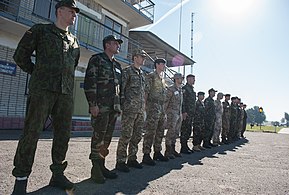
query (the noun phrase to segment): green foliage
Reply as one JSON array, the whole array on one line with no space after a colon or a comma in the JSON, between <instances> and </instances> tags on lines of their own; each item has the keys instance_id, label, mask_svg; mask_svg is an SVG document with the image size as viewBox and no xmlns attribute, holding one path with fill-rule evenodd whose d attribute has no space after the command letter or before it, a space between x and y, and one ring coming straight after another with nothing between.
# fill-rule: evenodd
<instances>
[{"instance_id":1,"label":"green foliage","mask_svg":"<svg viewBox=\"0 0 289 195\"><path fill-rule=\"evenodd\" d=\"M270 132L274 133L276 130L276 133L280 131L283 127L273 126L260 126L262 127L255 125L251 128L252 127L248 124L246 127L246 131L252 131L256 132L256 131L260 132L258 131L263 132Z\"/></svg>"},{"instance_id":2,"label":"green foliage","mask_svg":"<svg viewBox=\"0 0 289 195\"><path fill-rule=\"evenodd\" d=\"M284 116L286 120L287 124L287 128L289 125L289 114L285 112L285 116Z\"/></svg>"},{"instance_id":3,"label":"green foliage","mask_svg":"<svg viewBox=\"0 0 289 195\"><path fill-rule=\"evenodd\" d=\"M254 123L261 124L266 120L266 116L264 111L264 109L262 113L259 112L259 108L258 106L254 106L254 107L247 110L247 114L248 118L247 121L250 125L250 123L256 124Z\"/></svg>"}]
</instances>

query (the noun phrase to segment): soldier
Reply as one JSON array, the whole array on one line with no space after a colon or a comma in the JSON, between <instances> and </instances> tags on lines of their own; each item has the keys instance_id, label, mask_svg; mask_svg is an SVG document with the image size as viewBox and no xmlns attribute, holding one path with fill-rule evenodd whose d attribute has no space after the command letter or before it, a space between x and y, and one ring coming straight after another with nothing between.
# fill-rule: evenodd
<instances>
[{"instance_id":1,"label":"soldier","mask_svg":"<svg viewBox=\"0 0 289 195\"><path fill-rule=\"evenodd\" d=\"M176 151L175 148L176 138L178 137L182 122L182 109L181 111L182 105L182 100L183 96L182 91L182 84L183 78L182 74L178 73L176 73L173 78L174 80L174 84L168 88L166 98L165 109L167 116L167 131L165 141L166 148L165 155L167 157L173 159L176 157L181 157L181 154Z\"/></svg>"},{"instance_id":2,"label":"soldier","mask_svg":"<svg viewBox=\"0 0 289 195\"><path fill-rule=\"evenodd\" d=\"M241 137L244 138L245 138L244 135L245 130L246 132L247 118L247 114L246 109L247 105L245 104L243 104L244 115L243 122L243 127L241 133Z\"/></svg>"},{"instance_id":3,"label":"soldier","mask_svg":"<svg viewBox=\"0 0 289 195\"><path fill-rule=\"evenodd\" d=\"M227 94L225 95L225 99L222 103L223 107L222 126L222 143L227 144L228 144L228 135L230 128L230 120L231 110L229 101L230 99L231 94Z\"/></svg>"},{"instance_id":4,"label":"soldier","mask_svg":"<svg viewBox=\"0 0 289 195\"><path fill-rule=\"evenodd\" d=\"M228 136L228 142L231 143L232 143L237 130L236 128L237 124L237 111L238 113L237 108L238 110L237 105L236 100L237 102L237 97L232 97L231 99L231 103L230 110L231 108L230 114L231 112L230 117L230 128Z\"/></svg>"},{"instance_id":5,"label":"soldier","mask_svg":"<svg viewBox=\"0 0 289 195\"><path fill-rule=\"evenodd\" d=\"M204 104L203 102L205 93L203 92L198 92L197 97L195 112L194 116L193 129L193 150L199 152L205 149L201 145L202 142L204 137L205 123L204 119L205 117L205 109Z\"/></svg>"},{"instance_id":6,"label":"soldier","mask_svg":"<svg viewBox=\"0 0 289 195\"><path fill-rule=\"evenodd\" d=\"M204 102L205 108L205 131L203 147L208 148L210 148L214 146L216 146L211 143L211 141L213 135L215 119L215 108L214 101L213 97L215 96L215 92L218 92L212 88L208 91L209 95L205 100Z\"/></svg>"},{"instance_id":7,"label":"soldier","mask_svg":"<svg viewBox=\"0 0 289 195\"><path fill-rule=\"evenodd\" d=\"M68 27L74 24L79 8L77 8L74 0L64 0L57 3L55 7L56 11L56 22L53 24L37 24L27 31L20 41L13 57L17 65L24 71L31 74L29 85L29 95L27 101L27 109L23 133L19 141L16 153L14 159L14 167L12 174L16 177L13 194L26 194L27 184L28 178L31 173L38 141L40 134L49 115L51 115L54 135L52 147L52 164L50 168L52 172L52 176L49 185L53 186L66 190L72 190L75 185L64 176L64 171L67 166L67 161L65 161L66 154L70 137L71 123L73 108L73 100L74 72L79 60L80 54L79 44L77 38L68 31ZM36 56L35 64L32 62L31 57L34 51Z\"/></svg>"},{"instance_id":8,"label":"soldier","mask_svg":"<svg viewBox=\"0 0 289 195\"><path fill-rule=\"evenodd\" d=\"M127 68L123 69L122 78L121 100L122 104L122 120L121 118L122 128L121 135L118 142L117 150L116 165L116 169L123 172L129 172L129 167L141 169L142 165L138 163L136 154L138 150L138 144L142 137L142 133L144 121L144 105L145 97L144 99L145 79L144 74L141 67L145 61L146 56L146 52L142 50L135 50L132 56L133 64ZM128 155L127 154L127 148L129 144Z\"/></svg>"},{"instance_id":9,"label":"soldier","mask_svg":"<svg viewBox=\"0 0 289 195\"><path fill-rule=\"evenodd\" d=\"M154 160L164 161L168 161L169 159L165 157L161 154L162 146L161 148L162 139L164 135L164 127L165 117L164 106L166 94L166 87L165 82L163 78L163 73L165 66L166 60L161 58L154 61L154 65L156 69L155 71L147 75L146 80L145 97L146 101L146 112L147 116L146 123L146 131L144 136L143 145L143 153L144 153L142 162L147 165L153 166L156 164ZM154 149L154 153L153 160L150 156L151 148L153 144Z\"/></svg>"},{"instance_id":10,"label":"soldier","mask_svg":"<svg viewBox=\"0 0 289 195\"><path fill-rule=\"evenodd\" d=\"M237 138L239 139L241 136L241 132L242 134L243 127L244 113L243 102L240 102L239 106L240 112L239 122L238 133Z\"/></svg>"},{"instance_id":11,"label":"soldier","mask_svg":"<svg viewBox=\"0 0 289 195\"><path fill-rule=\"evenodd\" d=\"M121 112L120 107L120 101L119 94L120 96L121 75L122 71L121 66L115 59L114 55L119 53L120 45L124 42L112 35L108 35L103 40L103 44L104 52L92 56L89 60L84 82L84 90L89 106L89 111L91 115L91 123L94 130L91 141L91 152L88 158L92 160L91 178L97 183L104 183L106 178L114 179L117 178L117 174L105 168L105 158L109 152L108 148L111 142L112 136L114 130L117 117Z\"/></svg>"},{"instance_id":12,"label":"soldier","mask_svg":"<svg viewBox=\"0 0 289 195\"><path fill-rule=\"evenodd\" d=\"M213 145L218 146L220 143L221 145L220 139L220 135L222 128L222 122L223 108L221 100L223 99L223 93L219 92L217 95L217 98L214 103L215 103L215 110L216 118L214 126L214 132L212 140L213 140Z\"/></svg>"},{"instance_id":13,"label":"soldier","mask_svg":"<svg viewBox=\"0 0 289 195\"><path fill-rule=\"evenodd\" d=\"M189 148L187 144L188 139L189 140L192 130L192 125L195 108L196 96L193 85L194 85L195 81L195 76L191 74L188 74L186 78L187 81L186 85L182 88L183 90L183 98L182 111L183 119L181 129L181 135L180 139L181 143L181 148L180 152L185 154L189 154L192 152Z\"/></svg>"}]
</instances>

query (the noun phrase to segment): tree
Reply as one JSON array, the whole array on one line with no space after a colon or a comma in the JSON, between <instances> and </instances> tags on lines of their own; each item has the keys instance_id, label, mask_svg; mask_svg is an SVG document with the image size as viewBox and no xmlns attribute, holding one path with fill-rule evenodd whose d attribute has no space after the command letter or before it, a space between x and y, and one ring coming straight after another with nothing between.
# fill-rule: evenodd
<instances>
[{"instance_id":1,"label":"tree","mask_svg":"<svg viewBox=\"0 0 289 195\"><path fill-rule=\"evenodd\" d=\"M280 122L283 124L285 123L285 118L282 118Z\"/></svg>"},{"instance_id":2,"label":"tree","mask_svg":"<svg viewBox=\"0 0 289 195\"><path fill-rule=\"evenodd\" d=\"M254 123L261 124L266 120L266 116L264 111L260 113L259 111L260 111L258 106L254 106L254 107L247 110L247 112L248 120L247 118L248 123Z\"/></svg>"},{"instance_id":3,"label":"tree","mask_svg":"<svg viewBox=\"0 0 289 195\"><path fill-rule=\"evenodd\" d=\"M284 116L286 120L287 125L286 123L287 128L289 125L289 114L285 112L285 116Z\"/></svg>"}]
</instances>

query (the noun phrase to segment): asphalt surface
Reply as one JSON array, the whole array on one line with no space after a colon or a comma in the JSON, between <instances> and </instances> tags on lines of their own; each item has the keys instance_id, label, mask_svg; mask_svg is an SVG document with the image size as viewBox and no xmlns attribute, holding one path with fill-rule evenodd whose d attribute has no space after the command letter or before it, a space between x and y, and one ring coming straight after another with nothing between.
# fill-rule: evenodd
<instances>
[{"instance_id":1,"label":"asphalt surface","mask_svg":"<svg viewBox=\"0 0 289 195\"><path fill-rule=\"evenodd\" d=\"M67 154L68 166L65 172L66 176L76 183L76 189L75 194L85 195L96 194L106 195L115 194L170 195L183 194L185 195L192 194L266 194L271 195L280 194L289 194L289 135L285 134L246 132L245 134L246 138L229 145L224 145L201 152L188 155L166 162L157 162L157 165L153 167L145 166L140 170L133 169L128 173L123 173L117 172L119 176L116 180L107 180L105 184L95 184L89 179L90 175L91 163L88 158L90 150L90 133L74 133L70 141L69 150ZM51 147L51 132L44 132L39 142L32 173L29 179L28 188L29 194L66 194L63 191L47 186L51 175L49 168L51 161L50 153ZM0 131L1 162L0 165L0 195L11 194L14 183L14 178L11 174L13 167L13 159L17 144L17 139L19 136L19 131ZM114 136L110 149L110 153L107 158L107 167L113 169L115 165L115 159L117 142L118 138ZM140 142L139 157L140 161L142 157L141 150L142 146Z\"/></svg>"}]
</instances>

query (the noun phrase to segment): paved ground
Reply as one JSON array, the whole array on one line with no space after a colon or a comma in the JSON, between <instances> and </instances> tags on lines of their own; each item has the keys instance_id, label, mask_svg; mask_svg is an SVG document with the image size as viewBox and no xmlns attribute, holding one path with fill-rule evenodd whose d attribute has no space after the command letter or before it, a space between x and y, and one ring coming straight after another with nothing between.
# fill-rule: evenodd
<instances>
[{"instance_id":1,"label":"paved ground","mask_svg":"<svg viewBox=\"0 0 289 195\"><path fill-rule=\"evenodd\" d=\"M180 158L166 162L158 162L156 167L150 167L146 166L141 170L133 170L129 173L119 173L119 178L115 180L109 180L104 184L100 185L89 181L91 164L88 159L90 143L89 133L83 134L74 133L71 140L67 158L69 165L66 170L66 174L72 181L76 183L77 188L75 194L85 195L96 194L106 195L115 194L168 195L209 194L279 194L277 195L289 194L289 135L281 134L268 133L246 132L247 139L243 139L231 145L225 145L199 153L195 153L191 155L186 155ZM66 194L58 189L48 187L47 185L51 175L49 168L50 163L51 135L45 132L38 144L38 148L32 174L29 179L28 190L31 194ZM16 149L18 134L5 131L0 131L1 162L0 165L0 195L10 194L14 183L14 179L11 175L13 157ZM107 162L109 168L114 168L115 162L115 151L118 139L116 136L113 140ZM138 157L141 159L141 152Z\"/></svg>"},{"instance_id":2,"label":"paved ground","mask_svg":"<svg viewBox=\"0 0 289 195\"><path fill-rule=\"evenodd\" d=\"M289 134L289 128L285 128L281 129L278 133L283 134Z\"/></svg>"}]
</instances>

